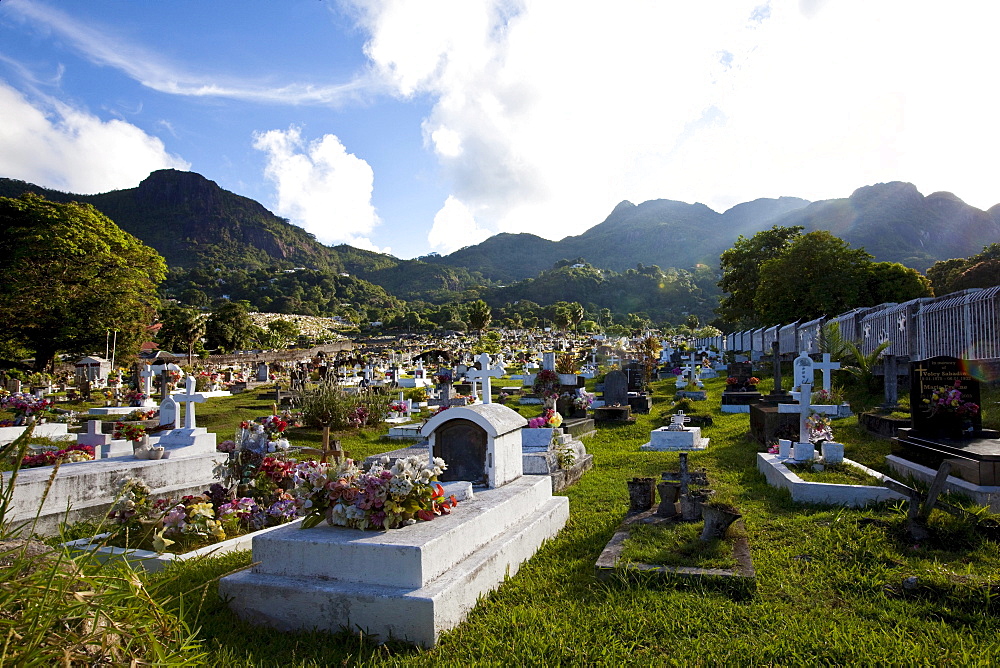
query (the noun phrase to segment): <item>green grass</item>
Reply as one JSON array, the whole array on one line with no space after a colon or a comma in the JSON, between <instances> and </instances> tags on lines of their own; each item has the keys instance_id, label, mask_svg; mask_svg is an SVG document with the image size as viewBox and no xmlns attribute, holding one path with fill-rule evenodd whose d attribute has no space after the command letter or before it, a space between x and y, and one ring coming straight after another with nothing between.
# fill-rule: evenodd
<instances>
[{"instance_id":1,"label":"green grass","mask_svg":"<svg viewBox=\"0 0 1000 668\"><path fill-rule=\"evenodd\" d=\"M636 524L631 528L628 539L624 543L621 561L626 562L681 567L731 569L737 566L733 551L732 538L703 541L699 538L704 524L698 522L668 522L655 525Z\"/></svg>"},{"instance_id":2,"label":"green grass","mask_svg":"<svg viewBox=\"0 0 1000 668\"><path fill-rule=\"evenodd\" d=\"M858 485L877 485L881 484L876 478L855 467L843 463L834 465L826 465L820 470L813 470L813 464L786 464L787 467L804 481L833 484Z\"/></svg>"},{"instance_id":3,"label":"green grass","mask_svg":"<svg viewBox=\"0 0 1000 668\"><path fill-rule=\"evenodd\" d=\"M677 453L639 451L653 424L651 416L639 416L635 424L602 427L587 443L596 467L567 491L572 511L567 526L495 592L485 597L462 625L444 635L430 652L394 643L379 645L357 636L278 632L239 621L217 597L214 578L250 564L249 551L172 567L169 582L156 589L158 596L180 595L183 603L168 604L197 631L209 665L245 666L394 665L715 665L784 664L988 665L1000 662L1000 620L995 587L1000 583L1000 549L951 516L935 511L931 517L931 539L916 546L904 536L905 506L888 505L862 510L796 505L787 494L769 487L754 466L758 446L749 440L747 414L722 414L718 409L724 378L706 381L710 399L697 407L713 416L715 425L702 430L712 443L706 451L690 454L691 466L707 468L713 487L732 498L741 511L757 574L757 594L739 599L696 583L656 586L639 581L599 582L594 576L594 562L628 511L626 480L678 469ZM199 425L218 431L221 440L232 436L240 420L269 413L270 404L244 395L212 400L198 407ZM882 472L890 442L863 434L851 418L834 422L834 437L845 444L845 456ZM385 430L370 430L340 439L356 458L400 446L381 438ZM292 443L319 442L318 431L294 430ZM671 381L654 383L658 399L672 393ZM916 576L917 586L904 589L903 581ZM161 576L140 576L157 583ZM196 588L209 583L205 595Z\"/></svg>"}]
</instances>

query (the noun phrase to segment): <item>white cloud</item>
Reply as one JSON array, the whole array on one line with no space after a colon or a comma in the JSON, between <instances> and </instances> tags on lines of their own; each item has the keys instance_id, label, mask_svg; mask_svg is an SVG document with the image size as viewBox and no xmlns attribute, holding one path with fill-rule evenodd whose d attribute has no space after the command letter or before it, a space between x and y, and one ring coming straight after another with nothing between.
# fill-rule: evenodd
<instances>
[{"instance_id":1,"label":"white cloud","mask_svg":"<svg viewBox=\"0 0 1000 668\"><path fill-rule=\"evenodd\" d=\"M367 237L380 222L371 201L373 189L373 171L366 161L348 152L336 135L328 134L317 140L306 142L297 126L286 131L272 130L254 135L254 147L267 154L266 176L275 183L277 190L276 212L315 235L319 241L328 244L345 243L380 252L389 250L376 248Z\"/></svg>"},{"instance_id":2,"label":"white cloud","mask_svg":"<svg viewBox=\"0 0 1000 668\"><path fill-rule=\"evenodd\" d=\"M449 253L463 247L476 244L491 236L491 232L478 226L475 217L468 207L456 198L449 196L444 205L435 216L432 228L428 235L428 240L433 250Z\"/></svg>"},{"instance_id":3,"label":"white cloud","mask_svg":"<svg viewBox=\"0 0 1000 668\"><path fill-rule=\"evenodd\" d=\"M1000 4L983 2L941 4L906 1L741 0L728 3L668 3L657 0L627 0L618 3L542 0L384 0L364 3L361 20L371 36L366 50L374 66L402 97L429 94L436 103L424 123L425 143L435 154L457 200L474 213L480 227L508 231L529 231L552 239L579 232L602 219L618 201L665 197L705 203L719 210L752 198L791 195L814 199L846 196L858 186L886 180L910 180L926 193L943 188L984 209L1000 199L987 157L1000 150L1000 133L994 127L988 66L995 61L990 33L1000 18ZM432 231L432 245L445 248L447 238Z\"/></svg>"},{"instance_id":4,"label":"white cloud","mask_svg":"<svg viewBox=\"0 0 1000 668\"><path fill-rule=\"evenodd\" d=\"M89 194L134 187L152 171L166 168L189 169L190 165L179 157L168 153L160 140L147 134L137 127L121 120L104 121L85 111L54 101L34 104L0 80L0 109L4 109L4 122L0 124L0 174L62 191Z\"/></svg>"}]
</instances>

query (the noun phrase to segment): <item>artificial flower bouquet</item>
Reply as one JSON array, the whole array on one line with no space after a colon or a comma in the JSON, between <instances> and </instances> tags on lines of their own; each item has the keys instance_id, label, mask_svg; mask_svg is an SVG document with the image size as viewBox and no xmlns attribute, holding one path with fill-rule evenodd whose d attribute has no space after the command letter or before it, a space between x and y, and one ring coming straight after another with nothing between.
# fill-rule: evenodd
<instances>
[{"instance_id":1,"label":"artificial flower bouquet","mask_svg":"<svg viewBox=\"0 0 1000 668\"><path fill-rule=\"evenodd\" d=\"M25 455L22 460L21 468L32 468L59 464L93 460L95 456L95 447L88 445L72 444L63 449L47 449L38 453Z\"/></svg>"},{"instance_id":2,"label":"artificial flower bouquet","mask_svg":"<svg viewBox=\"0 0 1000 668\"><path fill-rule=\"evenodd\" d=\"M933 390L929 398L922 400L927 406L929 415L952 414L960 416L976 416L980 410L980 406L972 402L963 400L961 390L961 381L956 380L952 387L940 387Z\"/></svg>"},{"instance_id":3,"label":"artificial flower bouquet","mask_svg":"<svg viewBox=\"0 0 1000 668\"><path fill-rule=\"evenodd\" d=\"M135 442L140 440L147 432L144 427L119 421L115 423L113 435L113 439L122 439Z\"/></svg>"},{"instance_id":4,"label":"artificial flower bouquet","mask_svg":"<svg viewBox=\"0 0 1000 668\"><path fill-rule=\"evenodd\" d=\"M552 409L545 409L543 415L539 417L533 418L528 421L528 428L556 428L561 426L563 421L562 415Z\"/></svg>"},{"instance_id":5,"label":"artificial flower bouquet","mask_svg":"<svg viewBox=\"0 0 1000 668\"><path fill-rule=\"evenodd\" d=\"M445 497L443 487L435 481L447 465L442 459L436 458L428 465L422 457L400 458L390 467L387 457L364 473L350 458L338 464L311 461L299 463L294 470L294 478L297 483L293 493L299 506L299 514L304 515L303 528L315 527L325 519L330 526L341 526L360 529L391 529L412 524L419 520L428 521L448 512L458 503L454 496Z\"/></svg>"}]
</instances>

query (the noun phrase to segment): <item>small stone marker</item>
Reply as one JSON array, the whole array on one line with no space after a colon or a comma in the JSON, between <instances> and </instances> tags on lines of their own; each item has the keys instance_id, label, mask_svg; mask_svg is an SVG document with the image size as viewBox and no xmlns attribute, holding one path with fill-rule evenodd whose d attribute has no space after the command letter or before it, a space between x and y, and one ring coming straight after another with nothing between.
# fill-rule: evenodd
<instances>
[{"instance_id":1,"label":"small stone marker","mask_svg":"<svg viewBox=\"0 0 1000 668\"><path fill-rule=\"evenodd\" d=\"M814 377L814 363L807 353L803 351L793 362L793 386L812 385ZM809 403L808 397L805 403Z\"/></svg>"},{"instance_id":2,"label":"small stone marker","mask_svg":"<svg viewBox=\"0 0 1000 668\"><path fill-rule=\"evenodd\" d=\"M80 445L89 445L96 448L110 444L112 437L110 434L105 434L101 432L102 422L99 420L90 420L87 424L87 432L77 436L77 443Z\"/></svg>"}]
</instances>

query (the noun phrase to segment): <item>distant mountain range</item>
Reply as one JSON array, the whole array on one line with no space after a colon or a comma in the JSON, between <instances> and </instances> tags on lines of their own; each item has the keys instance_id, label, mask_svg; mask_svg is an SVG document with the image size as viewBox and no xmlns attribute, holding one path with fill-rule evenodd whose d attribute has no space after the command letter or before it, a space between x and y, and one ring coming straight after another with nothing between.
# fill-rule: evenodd
<instances>
[{"instance_id":1,"label":"distant mountain range","mask_svg":"<svg viewBox=\"0 0 1000 668\"><path fill-rule=\"evenodd\" d=\"M689 269L701 263L716 267L720 253L731 246L738 235L748 236L774 225L802 225L806 230L825 229L873 254L878 261L896 261L923 271L938 260L970 256L1000 238L1000 204L984 212L966 204L952 194L940 192L923 197L911 183L893 182L859 188L848 198L812 202L792 197L753 200L719 213L702 204L691 204L670 200L652 200L636 205L624 200L603 221L580 234L554 242L529 234L501 234L448 255L405 260L344 245L328 248L309 233L268 211L256 201L229 192L199 174L173 170L155 171L135 188L94 195L66 194L12 179L0 179L0 196L17 196L29 189L55 201L90 202L124 229L162 253L170 266L186 269L292 267L301 266L334 274L347 273L380 286L399 298L443 300L469 289L532 278L561 260L578 258L598 268L622 271L641 265Z\"/></svg>"},{"instance_id":2,"label":"distant mountain range","mask_svg":"<svg viewBox=\"0 0 1000 668\"><path fill-rule=\"evenodd\" d=\"M508 282L529 278L561 259L580 258L597 267L622 271L640 264L665 267L690 268L700 263L716 266L721 253L732 245L738 235L750 236L773 225L805 227L805 231L828 230L856 247L863 247L878 260L897 262L924 271L938 260L969 256L982 250L986 244L1000 241L1000 204L985 212L965 204L951 193L937 192L925 197L911 183L893 182L859 188L848 198L811 202L799 198L760 199L735 206L721 214L702 204L691 204L670 200L653 200L636 205L624 200L604 221L580 234L554 242L529 234L500 234L446 256L424 258L428 261L451 266L474 267L488 278Z\"/></svg>"}]
</instances>

